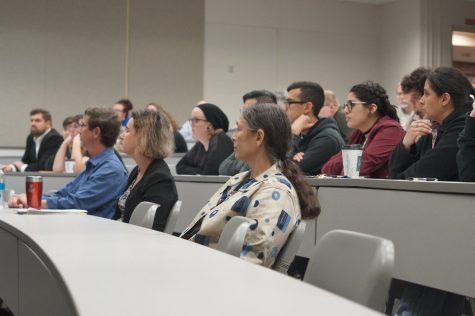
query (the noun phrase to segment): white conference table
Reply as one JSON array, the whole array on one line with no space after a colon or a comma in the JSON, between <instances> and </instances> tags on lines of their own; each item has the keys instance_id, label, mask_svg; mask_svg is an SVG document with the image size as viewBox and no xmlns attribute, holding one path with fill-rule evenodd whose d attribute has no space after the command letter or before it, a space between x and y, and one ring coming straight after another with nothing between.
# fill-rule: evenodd
<instances>
[{"instance_id":1,"label":"white conference table","mask_svg":"<svg viewBox=\"0 0 475 316\"><path fill-rule=\"evenodd\" d=\"M275 315L380 315L371 310L313 286L220 252L156 231L86 215L18 215L9 209L0 210L0 281L0 295L11 308L16 315L102 315Z\"/></svg>"},{"instance_id":2,"label":"white conference table","mask_svg":"<svg viewBox=\"0 0 475 316\"><path fill-rule=\"evenodd\" d=\"M298 252L298 256L309 257L318 239L325 233L333 229L346 229L381 236L391 240L395 243L396 257L394 277L400 279L468 296L475 297L475 276L473 269L475 262L475 183L433 182L419 182L371 179L321 179L309 178L308 182L319 189L319 196L322 207L322 212L317 221L308 222L302 246ZM179 199L183 201L182 209L175 231L180 232L189 224L196 214L218 188L226 181L228 177L212 176L180 176L175 176ZM51 175L45 177L45 186L62 181L70 181L67 175ZM11 176L24 188L24 175L7 175L7 188Z\"/></svg>"}]
</instances>

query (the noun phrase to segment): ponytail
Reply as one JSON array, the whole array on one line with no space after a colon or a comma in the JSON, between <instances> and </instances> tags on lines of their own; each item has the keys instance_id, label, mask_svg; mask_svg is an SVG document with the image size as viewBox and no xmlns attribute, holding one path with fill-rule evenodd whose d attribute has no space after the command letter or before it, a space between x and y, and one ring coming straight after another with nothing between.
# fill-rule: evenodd
<instances>
[{"instance_id":1,"label":"ponytail","mask_svg":"<svg viewBox=\"0 0 475 316\"><path fill-rule=\"evenodd\" d=\"M309 219L317 217L320 212L320 206L315 189L310 186L306 181L305 177L299 166L291 160L285 158L290 147L291 139L291 126L287 114L278 106L274 104L257 104L243 109L242 118L248 123L248 128L252 131L263 130L264 134L264 144L270 161L277 162L278 167L287 178L294 186L298 196L301 213L303 219Z\"/></svg>"},{"instance_id":2,"label":"ponytail","mask_svg":"<svg viewBox=\"0 0 475 316\"><path fill-rule=\"evenodd\" d=\"M299 202L301 211L302 219L309 219L316 218L320 214L321 210L319 201L317 196L316 189L310 186L306 180L304 175L300 168L296 163L289 159L279 161L278 165L282 172L293 185L298 195Z\"/></svg>"},{"instance_id":3,"label":"ponytail","mask_svg":"<svg viewBox=\"0 0 475 316\"><path fill-rule=\"evenodd\" d=\"M377 112L380 117L387 116L394 120L398 122L400 121L396 111L396 107L390 103L389 98L386 91L382 86L375 82L371 81L367 81L360 84L354 85L350 90L350 92L354 93L359 100L365 102L368 104L374 103L377 107Z\"/></svg>"}]
</instances>

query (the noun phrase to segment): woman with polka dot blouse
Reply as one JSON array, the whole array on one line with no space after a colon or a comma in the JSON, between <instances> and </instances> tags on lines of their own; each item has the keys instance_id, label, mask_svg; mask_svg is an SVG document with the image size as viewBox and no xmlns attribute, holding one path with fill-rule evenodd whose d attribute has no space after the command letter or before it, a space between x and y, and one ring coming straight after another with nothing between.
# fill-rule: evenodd
<instances>
[{"instance_id":1,"label":"woman with polka dot blouse","mask_svg":"<svg viewBox=\"0 0 475 316\"><path fill-rule=\"evenodd\" d=\"M245 162L250 166L250 171L244 172L230 178L211 198L180 237L211 247L216 247L225 225L233 216L246 216L252 224L246 236L241 258L270 268L288 237L300 222L301 218L306 219L317 217L320 211L318 200L314 191L306 182L303 174L295 163L285 158L291 143L291 129L289 120L284 111L275 104L259 104L244 109L237 123L237 128L233 138L236 158Z\"/></svg>"}]
</instances>

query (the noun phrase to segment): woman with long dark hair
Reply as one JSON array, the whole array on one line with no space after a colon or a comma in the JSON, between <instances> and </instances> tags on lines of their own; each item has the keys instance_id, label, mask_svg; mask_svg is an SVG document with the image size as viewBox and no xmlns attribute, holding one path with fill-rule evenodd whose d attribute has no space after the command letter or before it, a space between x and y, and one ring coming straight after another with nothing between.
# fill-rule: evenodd
<instances>
[{"instance_id":1,"label":"woman with long dark hair","mask_svg":"<svg viewBox=\"0 0 475 316\"><path fill-rule=\"evenodd\" d=\"M349 138L348 145L359 144L363 149L359 175L375 178L387 178L389 174L388 167L388 161L391 154L395 147L403 137L404 131L399 123L395 107L390 104L388 96L385 89L378 84L370 81L355 85L351 88L344 106L344 112L348 127L354 129ZM332 157L322 168L322 173L330 175L343 175L343 170L342 151Z\"/></svg>"},{"instance_id":2,"label":"woman with long dark hair","mask_svg":"<svg viewBox=\"0 0 475 316\"><path fill-rule=\"evenodd\" d=\"M459 177L460 181L475 182L475 96L475 89L469 96L473 103L473 109L466 119L465 123L465 127L458 141L459 149L457 156L457 162L459 173Z\"/></svg>"},{"instance_id":3,"label":"woman with long dark hair","mask_svg":"<svg viewBox=\"0 0 475 316\"><path fill-rule=\"evenodd\" d=\"M459 180L456 161L456 156L458 149L457 140L464 127L466 114L472 107L473 101L470 97L473 89L468 79L458 69L446 67L440 67L429 73L425 83L424 94L420 101L424 110L426 118L412 122L403 139L398 145L390 158L389 166L392 179L406 179L412 177L435 178L439 180L452 181Z\"/></svg>"},{"instance_id":4,"label":"woman with long dark hair","mask_svg":"<svg viewBox=\"0 0 475 316\"><path fill-rule=\"evenodd\" d=\"M312 187L308 185L302 172L294 162L286 158L291 143L291 127L286 113L276 105L268 104L259 104L244 109L240 118L237 123L237 129L233 137L236 158L245 162L249 165L250 171L244 172L230 178L211 198L184 232L182 237L207 246L216 247L218 241L225 224L234 216L244 216L249 218L252 223L245 239L245 244L240 258L265 266L270 267L289 236L302 219L317 217L320 211L318 200Z\"/></svg>"}]
</instances>

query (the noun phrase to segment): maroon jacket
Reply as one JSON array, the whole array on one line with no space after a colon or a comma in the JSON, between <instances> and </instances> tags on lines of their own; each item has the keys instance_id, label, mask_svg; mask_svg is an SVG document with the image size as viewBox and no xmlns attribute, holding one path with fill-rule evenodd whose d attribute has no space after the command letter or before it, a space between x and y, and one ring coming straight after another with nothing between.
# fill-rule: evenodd
<instances>
[{"instance_id":1,"label":"maroon jacket","mask_svg":"<svg viewBox=\"0 0 475 316\"><path fill-rule=\"evenodd\" d=\"M385 115L375 123L367 135L367 140L364 146L360 169L360 176L367 176L373 178L389 178L388 163L389 159L394 149L404 136L404 131L397 121ZM343 175L343 169L342 156L341 151L329 159L322 169L322 173L329 175ZM364 134L358 130L354 130L348 139L348 144L359 144L363 145L364 141Z\"/></svg>"}]
</instances>

